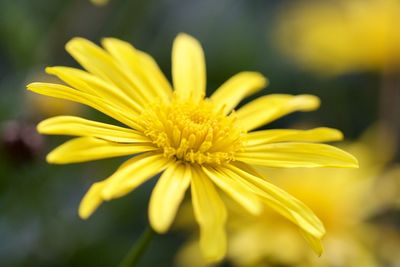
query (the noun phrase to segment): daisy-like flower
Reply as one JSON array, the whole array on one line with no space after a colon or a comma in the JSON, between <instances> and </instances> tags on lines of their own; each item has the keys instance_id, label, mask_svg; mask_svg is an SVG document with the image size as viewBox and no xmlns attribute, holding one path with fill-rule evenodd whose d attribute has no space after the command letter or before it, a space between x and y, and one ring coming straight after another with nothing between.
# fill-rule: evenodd
<instances>
[{"instance_id":1,"label":"daisy-like flower","mask_svg":"<svg viewBox=\"0 0 400 267\"><path fill-rule=\"evenodd\" d=\"M241 100L266 86L268 80L257 72L242 72L232 77L213 93L210 98L205 98L206 84L205 60L202 48L197 39L181 33L174 41L172 55L173 89L151 56L134 48L124 41L108 38L102 41L103 49L83 38L73 38L66 46L67 50L87 71L65 67L46 67L47 73L57 76L67 84L33 83L28 85L28 89L40 94L74 101L90 106L119 121L126 126L116 126L72 116L61 116L48 119L38 125L39 133L78 136L55 149L46 157L49 163L64 164L121 156L136 155L127 161L110 177L92 185L80 204L79 215L84 219L88 218L102 202L124 196L157 174L161 175L152 193L149 205L149 218L152 228L159 233L165 233L169 228L189 186L196 219L200 227L200 246L206 259L210 261L218 261L226 254L226 240L225 225L228 213L218 191L224 192L252 214L262 213L263 205L267 204L298 226L317 253L322 253L321 239L325 232L323 225L310 209L292 196L268 182L266 178L253 169L251 165L274 167L357 167L357 161L353 156L333 146L316 143L341 139L342 135L337 129L319 128L308 130L275 130L251 131L289 113L296 111L310 111L319 107L319 98L309 95L296 96L280 94L261 97L234 111Z\"/></svg>"}]
</instances>

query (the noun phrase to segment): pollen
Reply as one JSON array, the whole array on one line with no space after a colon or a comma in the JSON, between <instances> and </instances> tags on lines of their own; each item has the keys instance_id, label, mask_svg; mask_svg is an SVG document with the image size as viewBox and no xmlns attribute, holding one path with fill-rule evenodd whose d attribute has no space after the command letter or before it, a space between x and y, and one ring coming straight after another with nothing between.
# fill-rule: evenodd
<instances>
[{"instance_id":1,"label":"pollen","mask_svg":"<svg viewBox=\"0 0 400 267\"><path fill-rule=\"evenodd\" d=\"M221 164L235 160L234 154L242 149L243 137L246 133L237 125L234 112L227 116L223 114L221 110L216 109L211 101L206 99L199 102L189 101L191 100L184 101L174 98L170 103L155 103L146 108L142 114L140 122L144 132L152 141L156 145L162 150L165 157L192 163L205 164Z\"/></svg>"}]
</instances>

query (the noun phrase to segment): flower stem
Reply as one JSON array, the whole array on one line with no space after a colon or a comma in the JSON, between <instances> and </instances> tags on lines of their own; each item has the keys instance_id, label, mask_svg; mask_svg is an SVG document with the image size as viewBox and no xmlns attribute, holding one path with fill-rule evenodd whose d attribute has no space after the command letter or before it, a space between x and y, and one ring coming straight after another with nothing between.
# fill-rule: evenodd
<instances>
[{"instance_id":1,"label":"flower stem","mask_svg":"<svg viewBox=\"0 0 400 267\"><path fill-rule=\"evenodd\" d=\"M154 235L154 231L148 225L139 238L133 245L125 257L120 264L119 267L132 267L137 266L137 264L144 253L148 247Z\"/></svg>"}]
</instances>

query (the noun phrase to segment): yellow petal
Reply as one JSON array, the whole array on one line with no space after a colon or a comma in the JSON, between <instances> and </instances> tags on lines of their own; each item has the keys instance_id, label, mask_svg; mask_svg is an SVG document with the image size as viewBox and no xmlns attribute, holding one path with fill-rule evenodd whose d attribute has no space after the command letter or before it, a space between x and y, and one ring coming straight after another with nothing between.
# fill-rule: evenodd
<instances>
[{"instance_id":1,"label":"yellow petal","mask_svg":"<svg viewBox=\"0 0 400 267\"><path fill-rule=\"evenodd\" d=\"M171 97L172 93L172 89L164 75L163 75L155 61L150 56L143 52L137 50L129 43L113 38L106 38L102 40L102 44L105 48L112 56L121 67L124 73L135 86L138 94L148 101L153 101L158 98L163 99L167 99Z\"/></svg>"},{"instance_id":2,"label":"yellow petal","mask_svg":"<svg viewBox=\"0 0 400 267\"><path fill-rule=\"evenodd\" d=\"M225 173L235 179L239 179L243 182L246 182L253 190L257 194L272 208L285 217L297 225L306 232L317 238L321 238L325 234L325 230L323 224L313 212L304 204L286 192L270 183L268 183L262 175L256 172L249 166L245 164L236 162L237 163L226 165Z\"/></svg>"},{"instance_id":3,"label":"yellow petal","mask_svg":"<svg viewBox=\"0 0 400 267\"><path fill-rule=\"evenodd\" d=\"M307 242L317 255L320 256L323 254L324 250L322 239L314 236L305 231L302 230L300 231L302 235L306 240Z\"/></svg>"},{"instance_id":4,"label":"yellow petal","mask_svg":"<svg viewBox=\"0 0 400 267\"><path fill-rule=\"evenodd\" d=\"M139 104L141 100L137 98L133 99L119 88L111 83L107 82L96 76L85 71L78 69L74 68L57 66L58 67L47 67L46 70L47 73L56 76L63 81L77 90L96 96L100 98L105 99L110 102L115 106L129 110L138 114L143 110L143 105Z\"/></svg>"},{"instance_id":5,"label":"yellow petal","mask_svg":"<svg viewBox=\"0 0 400 267\"><path fill-rule=\"evenodd\" d=\"M186 34L179 34L175 39L172 51L172 74L175 91L178 97L185 100L190 98L197 102L205 96L206 84L206 71L204 54L200 43L194 38Z\"/></svg>"},{"instance_id":6,"label":"yellow petal","mask_svg":"<svg viewBox=\"0 0 400 267\"><path fill-rule=\"evenodd\" d=\"M186 191L190 184L191 178L191 172L188 165L177 163L168 168L161 176L153 190L149 205L149 220L153 229L160 233L165 233L169 228L184 197Z\"/></svg>"},{"instance_id":7,"label":"yellow petal","mask_svg":"<svg viewBox=\"0 0 400 267\"><path fill-rule=\"evenodd\" d=\"M297 95L297 96L281 94L271 94L257 99L245 105L237 111L238 124L239 122L245 130L251 130L266 124L290 113L297 111L311 111L317 109L320 103L319 99L315 96L309 95Z\"/></svg>"},{"instance_id":8,"label":"yellow petal","mask_svg":"<svg viewBox=\"0 0 400 267\"><path fill-rule=\"evenodd\" d=\"M257 72L241 72L232 77L228 80L214 92L210 98L211 98L216 105L216 109L223 109L224 114L227 114L234 108L245 98L255 93L268 85L268 80L261 74Z\"/></svg>"},{"instance_id":9,"label":"yellow petal","mask_svg":"<svg viewBox=\"0 0 400 267\"><path fill-rule=\"evenodd\" d=\"M79 214L82 219L85 219L91 216L91 215L99 206L102 202L112 199L109 197L104 197L104 191L107 191L111 187L115 186L115 182L126 179L126 176L130 174L130 179L135 179L136 183L136 187L140 185L149 179L162 170L162 168L157 168L157 166L151 163L152 161L157 162L161 156L153 153L145 153L135 157L125 162L113 175L106 179L100 182L94 183L85 195L80 204L79 210ZM127 174L127 170L131 172ZM133 186L129 192L133 190Z\"/></svg>"},{"instance_id":10,"label":"yellow petal","mask_svg":"<svg viewBox=\"0 0 400 267\"><path fill-rule=\"evenodd\" d=\"M81 201L79 208L79 215L82 219L86 219L90 217L93 213L100 205L103 201L102 197L101 196L101 190L103 189L104 183L105 182L97 182L92 185Z\"/></svg>"},{"instance_id":11,"label":"yellow petal","mask_svg":"<svg viewBox=\"0 0 400 267\"><path fill-rule=\"evenodd\" d=\"M148 152L135 157L127 161L111 176L107 179L107 183L104 187L102 191L102 198L105 200L109 200L121 197L127 194L146 181L162 171L167 168L171 161L163 156L164 155L158 153Z\"/></svg>"},{"instance_id":12,"label":"yellow petal","mask_svg":"<svg viewBox=\"0 0 400 267\"><path fill-rule=\"evenodd\" d=\"M257 215L261 213L262 209L262 204L260 200L248 187L239 182L234 180L230 177L221 172L218 171L218 168L202 167L202 169L207 176L221 189L225 192L233 199L239 204L241 205L251 213Z\"/></svg>"},{"instance_id":13,"label":"yellow petal","mask_svg":"<svg viewBox=\"0 0 400 267\"><path fill-rule=\"evenodd\" d=\"M227 215L226 207L220 198L212 182L198 169L193 170L191 187L192 199L195 217L200 226L200 247L206 260L210 262L215 262L221 260L224 256L226 252L227 244L225 228L225 224Z\"/></svg>"},{"instance_id":14,"label":"yellow petal","mask_svg":"<svg viewBox=\"0 0 400 267\"><path fill-rule=\"evenodd\" d=\"M58 98L68 100L87 105L133 128L139 128L138 124L134 121L137 121L137 116L131 111L114 105L110 102L106 100L90 94L76 90L67 86L62 85L58 84L46 83L32 83L27 86L28 90L44 95Z\"/></svg>"},{"instance_id":15,"label":"yellow petal","mask_svg":"<svg viewBox=\"0 0 400 267\"><path fill-rule=\"evenodd\" d=\"M134 130L94 121L84 119L79 117L69 116L57 116L45 120L39 123L37 127L38 132L42 134L50 134L80 136L94 137L108 141L120 143L138 143L151 142L148 138L139 132Z\"/></svg>"},{"instance_id":16,"label":"yellow petal","mask_svg":"<svg viewBox=\"0 0 400 267\"><path fill-rule=\"evenodd\" d=\"M107 158L130 155L147 151L155 150L158 149L150 145L142 144L125 144L117 143L91 137L79 137L66 142L49 153L46 158L49 163L64 164L82 162Z\"/></svg>"},{"instance_id":17,"label":"yellow petal","mask_svg":"<svg viewBox=\"0 0 400 267\"><path fill-rule=\"evenodd\" d=\"M165 101L170 100L167 98L171 98L172 92L172 87L167 79L160 69L158 65L151 55L148 54L139 50L137 52L139 56L140 63L143 67L142 70L144 75L151 87L155 89L157 96L161 98Z\"/></svg>"},{"instance_id":18,"label":"yellow petal","mask_svg":"<svg viewBox=\"0 0 400 267\"><path fill-rule=\"evenodd\" d=\"M137 94L137 87L126 75L123 68L121 68L111 56L101 48L88 40L78 37L70 40L66 45L66 49L74 58L78 62L87 70L91 73L99 77L105 81L114 85L130 97L138 102L144 107L146 103L145 99L141 99Z\"/></svg>"},{"instance_id":19,"label":"yellow petal","mask_svg":"<svg viewBox=\"0 0 400 267\"><path fill-rule=\"evenodd\" d=\"M247 147L245 148L244 152L239 152L234 155L236 159L247 163L257 165L269 167L283 167L287 168L302 167L332 167L355 168L359 166L356 158L350 154L342 150L332 146L324 144L304 143L273 143Z\"/></svg>"},{"instance_id":20,"label":"yellow petal","mask_svg":"<svg viewBox=\"0 0 400 267\"><path fill-rule=\"evenodd\" d=\"M252 132L246 135L245 146L252 146L271 143L284 142L325 142L343 140L343 134L339 130L330 128L322 127L306 130L297 130L279 129L265 130Z\"/></svg>"}]
</instances>

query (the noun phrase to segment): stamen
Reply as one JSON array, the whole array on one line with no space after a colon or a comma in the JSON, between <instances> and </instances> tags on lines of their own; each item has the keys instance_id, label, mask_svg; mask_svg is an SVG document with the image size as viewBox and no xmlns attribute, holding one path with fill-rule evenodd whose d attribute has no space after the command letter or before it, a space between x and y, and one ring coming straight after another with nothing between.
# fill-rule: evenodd
<instances>
[{"instance_id":1,"label":"stamen","mask_svg":"<svg viewBox=\"0 0 400 267\"><path fill-rule=\"evenodd\" d=\"M183 102L175 98L169 103L156 103L150 106L142 113L140 122L145 134L151 139L153 143L163 150L164 156L169 158L174 157L179 160L201 164L220 164L234 160L234 153L242 149L242 137L245 132L236 126L234 113L228 116L223 114L221 110L215 109L213 103L208 100L203 100L199 103L188 101Z\"/></svg>"}]
</instances>

